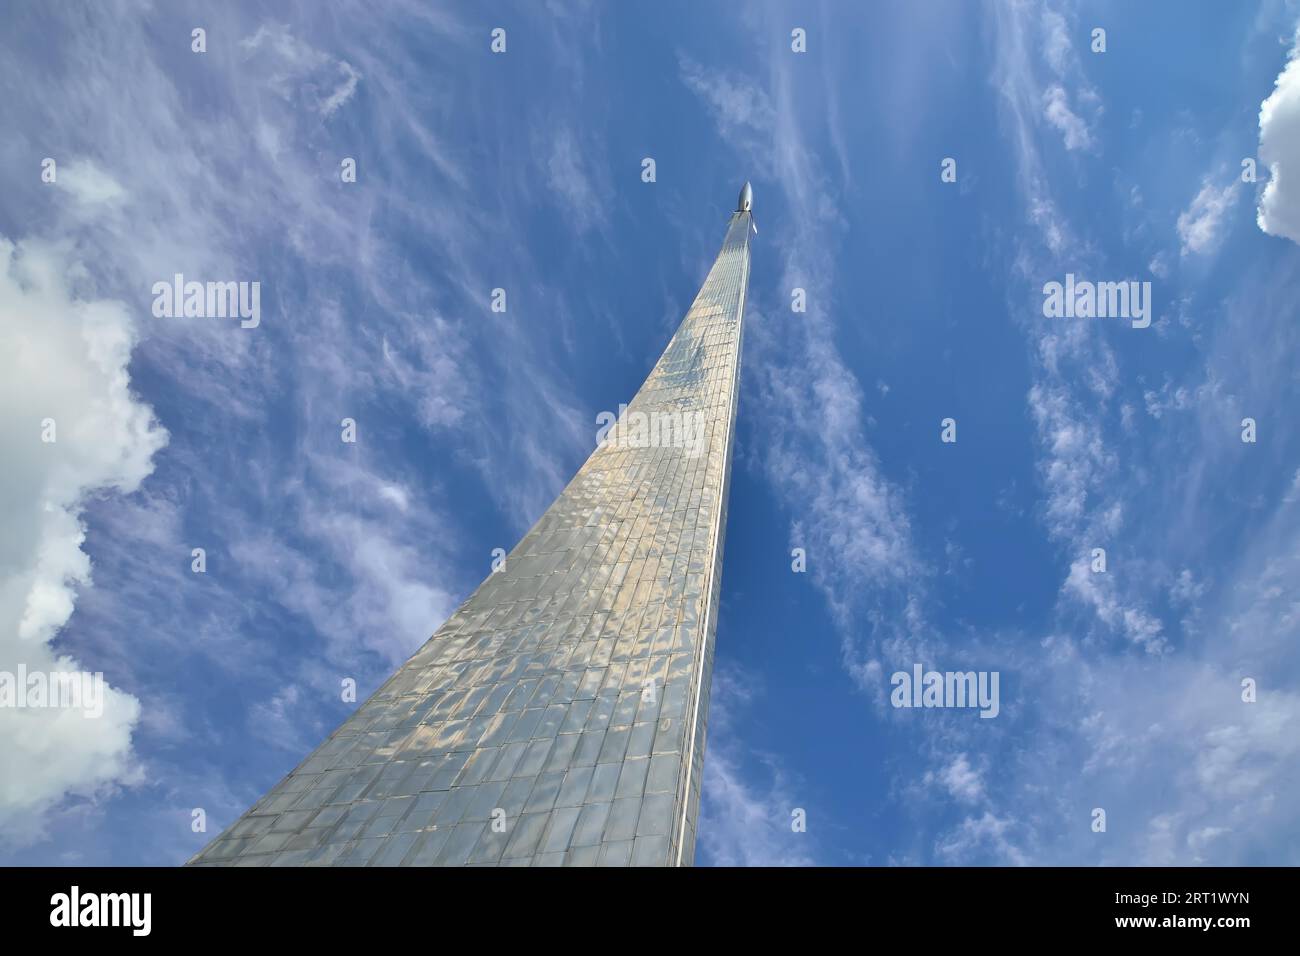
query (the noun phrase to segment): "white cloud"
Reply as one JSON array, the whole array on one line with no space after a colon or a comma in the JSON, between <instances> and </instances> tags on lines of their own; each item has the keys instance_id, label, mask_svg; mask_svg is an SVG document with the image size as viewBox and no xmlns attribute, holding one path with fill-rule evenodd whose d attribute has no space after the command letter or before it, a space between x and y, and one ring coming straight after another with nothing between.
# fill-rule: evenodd
<instances>
[{"instance_id":1,"label":"white cloud","mask_svg":"<svg viewBox=\"0 0 1300 956\"><path fill-rule=\"evenodd\" d=\"M125 198L125 190L113 177L88 159L77 159L68 161L57 168L57 184L66 187L80 203L90 206L115 203Z\"/></svg>"},{"instance_id":2,"label":"white cloud","mask_svg":"<svg viewBox=\"0 0 1300 956\"><path fill-rule=\"evenodd\" d=\"M1297 469L1293 477L1288 490L1283 500L1287 503L1293 503L1300 500L1300 469Z\"/></svg>"},{"instance_id":3,"label":"white cloud","mask_svg":"<svg viewBox=\"0 0 1300 956\"><path fill-rule=\"evenodd\" d=\"M1008 795L1032 802L1045 772L1058 774L1061 801L1072 807L1102 806L1108 813L1109 843L1087 842L1091 834L1081 826L1071 838L1063 830L1041 834L1047 841L1040 862L1077 862L1083 858L1124 865L1171 865L1250 862L1265 844L1276 846L1263 858L1275 863L1296 863L1293 835L1300 825L1294 805L1277 797L1300 785L1300 739L1286 729L1300 721L1300 697L1263 676L1257 703L1242 702L1240 680L1244 673L1277 675L1261 666L1251 633L1229 639L1204 662L1172 657L1150 667L1121 659L1064 661L1049 674L1043 692L1057 695L1072 687L1080 706L1061 706L1041 733L1055 734L1075 727L1080 737L1067 743L1061 764L1049 771L1042 760L1032 779L1021 779ZM1235 839L1211 843L1207 831L1232 830Z\"/></svg>"},{"instance_id":4,"label":"white cloud","mask_svg":"<svg viewBox=\"0 0 1300 956\"><path fill-rule=\"evenodd\" d=\"M1068 25L1065 18L1060 12L1044 7L1042 11L1041 24L1043 35L1043 51L1046 61L1057 76L1064 76L1075 63L1072 44L1069 35Z\"/></svg>"},{"instance_id":5,"label":"white cloud","mask_svg":"<svg viewBox=\"0 0 1300 956\"><path fill-rule=\"evenodd\" d=\"M1212 251L1221 236L1225 217L1238 194L1240 182L1235 180L1225 187L1218 188L1206 180L1188 208L1178 216L1177 227L1183 255Z\"/></svg>"},{"instance_id":6,"label":"white cloud","mask_svg":"<svg viewBox=\"0 0 1300 956\"><path fill-rule=\"evenodd\" d=\"M940 784L956 800L966 803L977 802L984 794L984 784L981 772L971 765L966 753L959 753L951 759L949 763L937 772L927 773L926 782Z\"/></svg>"},{"instance_id":7,"label":"white cloud","mask_svg":"<svg viewBox=\"0 0 1300 956\"><path fill-rule=\"evenodd\" d=\"M1086 82L1070 35L1071 27L1062 13L1044 6L1037 26L1041 37L1043 58L1054 78L1042 95L1043 117L1062 134L1067 150L1090 150L1095 143L1088 122L1082 114L1088 114L1094 118L1101 113L1100 97ZM1027 78L1029 69L1027 60L1018 67ZM1074 89L1074 108L1070 106L1071 95L1067 87ZM1028 23L1015 29L1028 29Z\"/></svg>"},{"instance_id":8,"label":"white cloud","mask_svg":"<svg viewBox=\"0 0 1300 956\"><path fill-rule=\"evenodd\" d=\"M1119 599L1113 577L1092 570L1088 558L1081 558L1072 564L1063 591L1092 609L1100 620L1125 635L1130 641L1152 654L1159 654L1168 648L1161 622L1140 607L1128 606Z\"/></svg>"},{"instance_id":9,"label":"white cloud","mask_svg":"<svg viewBox=\"0 0 1300 956\"><path fill-rule=\"evenodd\" d=\"M1046 520L1049 531L1062 540L1081 539L1090 523L1091 505L1097 489L1104 487L1104 479L1116 466L1115 456L1106 448L1099 422L1091 418L1057 377L1049 374L1032 386L1028 397L1030 410L1037 427L1044 454L1039 467L1047 493ZM1056 360L1057 349L1069 347L1049 338L1042 345L1048 372Z\"/></svg>"},{"instance_id":10,"label":"white cloud","mask_svg":"<svg viewBox=\"0 0 1300 956\"><path fill-rule=\"evenodd\" d=\"M334 58L296 37L282 24L267 24L260 27L252 36L242 39L239 44L249 58L265 50L274 63L267 84L286 100L301 100L327 119L352 98L362 76L346 61Z\"/></svg>"},{"instance_id":11,"label":"white cloud","mask_svg":"<svg viewBox=\"0 0 1300 956\"><path fill-rule=\"evenodd\" d=\"M789 792L787 782L773 763L768 764L772 779L769 783L756 785L746 781L734 756L727 749L711 744L704 767L704 786L707 791L707 812L701 815L698 828L700 848L715 866L814 866L806 834L792 830L792 811L803 808Z\"/></svg>"},{"instance_id":12,"label":"white cloud","mask_svg":"<svg viewBox=\"0 0 1300 956\"><path fill-rule=\"evenodd\" d=\"M1179 572L1170 588L1170 598L1173 603L1180 605L1191 605L1203 595L1206 589L1206 582L1197 580L1191 569L1184 568Z\"/></svg>"},{"instance_id":13,"label":"white cloud","mask_svg":"<svg viewBox=\"0 0 1300 956\"><path fill-rule=\"evenodd\" d=\"M607 191L588 163L573 131L567 128L551 132L551 144L546 166L548 186L562 201L570 215L574 229L580 233L604 221L603 210L608 204Z\"/></svg>"},{"instance_id":14,"label":"white cloud","mask_svg":"<svg viewBox=\"0 0 1300 956\"><path fill-rule=\"evenodd\" d=\"M320 110L323 116L328 117L350 100L355 92L361 75L345 61L338 61L338 67L342 75L342 80L340 84L335 90L321 101Z\"/></svg>"},{"instance_id":15,"label":"white cloud","mask_svg":"<svg viewBox=\"0 0 1300 956\"><path fill-rule=\"evenodd\" d=\"M1044 168L1037 144L1037 129L1040 119L1045 119L1046 91L1036 76L1032 41L1036 29L1028 13L1031 8L1010 4L993 4L991 8L997 42L992 80L1012 136L1011 144L1019 169L1032 222L1039 227L1043 239L1052 253L1059 254L1074 247L1075 242L1067 223L1050 194L1050 178ZM1037 27L1044 32L1044 55L1054 67L1057 85L1078 84L1077 67L1065 53L1069 40L1062 41L1063 22L1058 16L1045 11Z\"/></svg>"},{"instance_id":16,"label":"white cloud","mask_svg":"<svg viewBox=\"0 0 1300 956\"><path fill-rule=\"evenodd\" d=\"M949 833L936 844L935 851L937 856L947 862L959 864L972 862L977 853L990 855L1000 863L1022 866L1029 862L1014 840L1016 828L1014 821L1009 817L999 817L988 810L979 817L968 817L953 831Z\"/></svg>"},{"instance_id":17,"label":"white cloud","mask_svg":"<svg viewBox=\"0 0 1300 956\"><path fill-rule=\"evenodd\" d=\"M1070 150L1091 148L1092 141L1087 124L1070 108L1067 95L1063 87L1058 84L1047 89L1043 96L1043 110L1045 118L1055 127L1062 132L1066 148Z\"/></svg>"},{"instance_id":18,"label":"white cloud","mask_svg":"<svg viewBox=\"0 0 1300 956\"><path fill-rule=\"evenodd\" d=\"M1298 32L1288 62L1277 78L1274 91L1261 104L1259 120L1260 134L1259 160L1269 171L1269 180L1260 197L1257 213L1257 223L1263 232L1300 242L1300 32Z\"/></svg>"},{"instance_id":19,"label":"white cloud","mask_svg":"<svg viewBox=\"0 0 1300 956\"><path fill-rule=\"evenodd\" d=\"M770 135L776 117L768 93L745 77L703 67L687 56L680 56L679 61L680 76L685 85L702 99L719 128L719 133L724 139L733 140L738 136L751 137L756 134L760 137Z\"/></svg>"},{"instance_id":20,"label":"white cloud","mask_svg":"<svg viewBox=\"0 0 1300 956\"><path fill-rule=\"evenodd\" d=\"M57 634L72 615L78 591L91 585L91 564L81 547L86 532L79 518L88 495L108 492L131 493L152 470L152 455L168 440L149 409L132 396L127 367L135 337L133 323L121 302L79 299L69 291L68 279L85 276L66 248L30 242L17 245L0 238L0 313L6 329L6 347L0 355L0 444L6 449L0 484L5 534L0 537L0 670L12 672L21 664L31 672L78 671L84 666L53 646ZM131 734L140 713L139 701L105 683L103 715L93 719L74 709L0 709L0 833L19 843L41 836L41 814L67 793L92 795L113 784L134 782L138 773L131 750ZM46 419L52 420L54 442L41 441Z\"/></svg>"}]
</instances>

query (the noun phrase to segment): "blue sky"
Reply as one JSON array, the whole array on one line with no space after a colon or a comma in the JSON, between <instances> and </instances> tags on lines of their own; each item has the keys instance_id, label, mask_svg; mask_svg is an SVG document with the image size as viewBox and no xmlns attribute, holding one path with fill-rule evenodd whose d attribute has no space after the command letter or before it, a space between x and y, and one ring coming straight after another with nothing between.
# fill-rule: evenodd
<instances>
[{"instance_id":1,"label":"blue sky","mask_svg":"<svg viewBox=\"0 0 1300 956\"><path fill-rule=\"evenodd\" d=\"M0 306L7 543L0 547L0 665L100 670L111 687L102 719L0 709L0 863L179 864L289 770L348 714L338 682L355 677L362 699L421 644L529 527L594 447L597 414L631 398L689 305L718 247L740 183L753 180L757 222L697 863L712 864L1247 864L1300 862L1300 557L1300 380L1300 75L1297 4L515 4L406 3L312 6L101 3L87 10L18 3L4 13ZM912 667L1000 672L1001 713L891 708L889 676ZM175 275L261 282L261 323L152 316L151 286ZM1070 274L1096 281L1150 281L1153 322L1043 317L1043 284ZM60 423L55 446L38 440L45 416ZM338 440L343 417L357 421L357 443ZM791 571L791 548L806 549L808 572ZM206 549L207 573L190 572L194 547ZM205 809L208 833L191 832L192 809ZM939 441L945 417L957 420L957 442ZM340 181L343 158L356 159L357 182ZM506 53L489 51L495 27L506 29ZM507 289L507 312L488 308L496 287ZM191 51L192 28L206 29L206 53ZM807 832L791 832L792 809L806 810Z\"/></svg>"}]
</instances>

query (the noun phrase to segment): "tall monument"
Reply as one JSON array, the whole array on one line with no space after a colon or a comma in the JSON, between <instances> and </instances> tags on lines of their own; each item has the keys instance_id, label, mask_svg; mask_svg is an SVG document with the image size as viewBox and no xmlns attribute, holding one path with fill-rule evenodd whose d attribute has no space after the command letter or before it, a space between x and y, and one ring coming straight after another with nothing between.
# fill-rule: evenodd
<instances>
[{"instance_id":1,"label":"tall monument","mask_svg":"<svg viewBox=\"0 0 1300 956\"><path fill-rule=\"evenodd\" d=\"M258 802L190 861L190 865L691 865L694 855L737 402L743 314L749 275L752 191L746 182L715 262L690 309L649 376L566 488L503 562L427 642L323 743Z\"/></svg>"}]
</instances>

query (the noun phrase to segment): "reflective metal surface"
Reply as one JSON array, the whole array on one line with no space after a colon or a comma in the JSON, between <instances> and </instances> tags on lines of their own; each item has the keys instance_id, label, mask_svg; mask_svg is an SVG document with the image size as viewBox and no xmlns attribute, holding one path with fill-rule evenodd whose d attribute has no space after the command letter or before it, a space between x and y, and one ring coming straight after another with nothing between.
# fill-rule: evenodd
<instances>
[{"instance_id":1,"label":"reflective metal surface","mask_svg":"<svg viewBox=\"0 0 1300 956\"><path fill-rule=\"evenodd\" d=\"M743 312L748 279L751 213L738 210L732 217L722 249L692 307L650 375L604 442L505 561L408 662L291 773L189 862L193 865L688 865L692 862L700 791L738 384ZM637 440L630 423L637 415L700 423L703 443Z\"/></svg>"}]
</instances>

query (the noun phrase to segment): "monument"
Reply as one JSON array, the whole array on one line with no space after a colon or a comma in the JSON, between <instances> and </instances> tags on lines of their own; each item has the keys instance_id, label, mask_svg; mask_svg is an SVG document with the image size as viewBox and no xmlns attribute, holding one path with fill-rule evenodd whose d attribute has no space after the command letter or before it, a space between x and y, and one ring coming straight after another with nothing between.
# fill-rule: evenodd
<instances>
[{"instance_id":1,"label":"monument","mask_svg":"<svg viewBox=\"0 0 1300 956\"><path fill-rule=\"evenodd\" d=\"M717 257L693 303L649 376L566 488L501 564L419 650L308 757L194 858L189 865L691 865L694 855L738 392L742 332L753 226L751 186L746 182Z\"/></svg>"}]
</instances>

